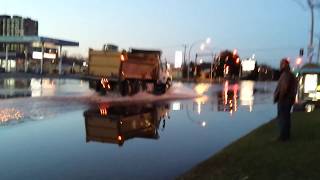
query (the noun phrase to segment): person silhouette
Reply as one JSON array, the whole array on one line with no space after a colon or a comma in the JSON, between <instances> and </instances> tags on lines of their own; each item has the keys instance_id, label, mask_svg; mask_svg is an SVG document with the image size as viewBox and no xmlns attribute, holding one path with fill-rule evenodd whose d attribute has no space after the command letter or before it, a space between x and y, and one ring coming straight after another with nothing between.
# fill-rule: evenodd
<instances>
[{"instance_id":1,"label":"person silhouette","mask_svg":"<svg viewBox=\"0 0 320 180\"><path fill-rule=\"evenodd\" d=\"M291 109L293 104L294 104L297 91L297 82L295 76L291 73L290 66L290 62L286 59L282 59L280 63L280 70L281 74L278 83L277 87L274 93L274 103L277 103L277 111L278 109L277 119L279 127L280 133L278 140L283 141L287 141L290 139L291 121Z\"/></svg>"}]
</instances>

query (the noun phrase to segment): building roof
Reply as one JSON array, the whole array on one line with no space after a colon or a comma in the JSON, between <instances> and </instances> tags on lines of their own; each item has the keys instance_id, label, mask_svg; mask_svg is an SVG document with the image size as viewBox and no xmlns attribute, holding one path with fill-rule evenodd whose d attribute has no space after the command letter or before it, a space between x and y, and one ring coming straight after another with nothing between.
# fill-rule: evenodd
<instances>
[{"instance_id":1,"label":"building roof","mask_svg":"<svg viewBox=\"0 0 320 180\"><path fill-rule=\"evenodd\" d=\"M45 43L52 43L58 46L79 46L79 42L70 41L58 39L46 37L40 36L0 36L0 43L17 44L27 44L36 42Z\"/></svg>"}]
</instances>

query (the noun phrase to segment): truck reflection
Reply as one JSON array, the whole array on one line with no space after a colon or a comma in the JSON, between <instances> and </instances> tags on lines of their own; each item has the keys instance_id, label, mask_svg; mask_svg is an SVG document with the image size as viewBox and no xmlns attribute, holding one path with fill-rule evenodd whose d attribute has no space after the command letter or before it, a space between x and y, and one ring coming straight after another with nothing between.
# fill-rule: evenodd
<instances>
[{"instance_id":1,"label":"truck reflection","mask_svg":"<svg viewBox=\"0 0 320 180\"><path fill-rule=\"evenodd\" d=\"M142 105L120 106L110 106L106 104L99 104L97 108L90 109L84 112L85 122L86 138L86 142L94 141L97 142L117 144L121 147L125 141L137 137L141 138L154 139L159 139L158 129L162 120L162 129L166 128L165 127L165 120L170 117L168 116L169 106L168 104L152 104Z\"/></svg>"}]
</instances>

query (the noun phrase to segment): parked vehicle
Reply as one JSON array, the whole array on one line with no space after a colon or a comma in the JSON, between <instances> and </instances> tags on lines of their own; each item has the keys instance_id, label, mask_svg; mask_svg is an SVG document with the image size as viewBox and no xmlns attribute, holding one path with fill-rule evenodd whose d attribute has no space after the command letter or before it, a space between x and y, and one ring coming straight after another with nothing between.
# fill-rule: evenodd
<instances>
[{"instance_id":1,"label":"parked vehicle","mask_svg":"<svg viewBox=\"0 0 320 180\"><path fill-rule=\"evenodd\" d=\"M297 96L296 103L294 107L295 110L301 110L312 111L317 107L319 107L320 103L320 66L316 64L305 64L300 70L298 74L298 83Z\"/></svg>"}]
</instances>

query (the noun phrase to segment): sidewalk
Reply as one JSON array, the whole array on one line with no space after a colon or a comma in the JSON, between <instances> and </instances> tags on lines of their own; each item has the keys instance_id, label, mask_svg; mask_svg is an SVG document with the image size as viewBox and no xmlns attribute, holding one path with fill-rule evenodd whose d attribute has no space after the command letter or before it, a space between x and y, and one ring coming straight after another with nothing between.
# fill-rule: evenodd
<instances>
[{"instance_id":1,"label":"sidewalk","mask_svg":"<svg viewBox=\"0 0 320 180\"><path fill-rule=\"evenodd\" d=\"M292 139L288 142L279 142L275 140L278 134L277 127L274 120L266 124L230 145L212 157L198 165L178 178L179 179L238 179L242 180L253 179L265 180L274 179L320 179L320 155L319 151L320 147L320 111L311 113L298 112L293 114L292 119Z\"/></svg>"}]
</instances>

